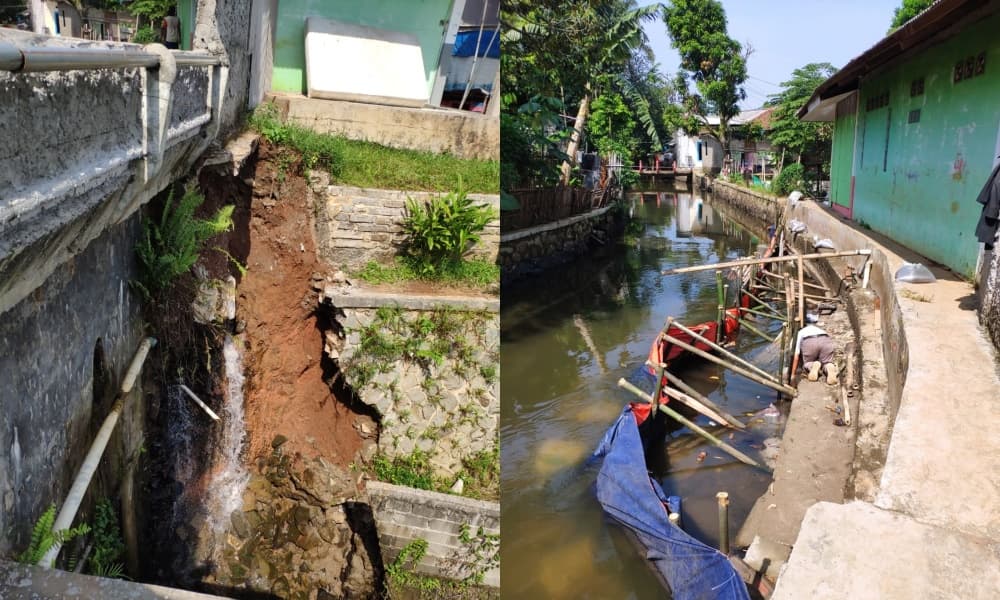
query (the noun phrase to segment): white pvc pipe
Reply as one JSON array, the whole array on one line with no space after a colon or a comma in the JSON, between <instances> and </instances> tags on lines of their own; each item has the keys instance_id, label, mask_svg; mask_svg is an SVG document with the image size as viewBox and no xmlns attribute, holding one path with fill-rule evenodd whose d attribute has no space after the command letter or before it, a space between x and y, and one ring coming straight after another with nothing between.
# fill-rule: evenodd
<instances>
[{"instance_id":1,"label":"white pvc pipe","mask_svg":"<svg viewBox=\"0 0 1000 600\"><path fill-rule=\"evenodd\" d=\"M179 387L196 403L215 421L219 421L221 418L184 384L179 384Z\"/></svg>"},{"instance_id":2,"label":"white pvc pipe","mask_svg":"<svg viewBox=\"0 0 1000 600\"><path fill-rule=\"evenodd\" d=\"M123 407L124 400L132 388L150 349L155 345L157 339L150 337L141 342L131 363L124 377L118 397L96 436L83 462L60 510L52 526L52 531L66 530L70 528L89 485L99 465L100 460L116 425ZM61 544L55 543L38 563L38 566L52 568L61 548Z\"/></svg>"}]
</instances>

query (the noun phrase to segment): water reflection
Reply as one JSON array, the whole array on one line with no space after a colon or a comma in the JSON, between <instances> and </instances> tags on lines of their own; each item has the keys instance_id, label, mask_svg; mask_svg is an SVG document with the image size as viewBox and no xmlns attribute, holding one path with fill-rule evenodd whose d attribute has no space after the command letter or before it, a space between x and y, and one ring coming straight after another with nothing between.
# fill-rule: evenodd
<instances>
[{"instance_id":1,"label":"water reflection","mask_svg":"<svg viewBox=\"0 0 1000 600\"><path fill-rule=\"evenodd\" d=\"M629 397L615 386L620 377L632 378L646 357L651 341L669 314L690 325L716 317L716 286L712 272L664 277L664 269L730 259L754 249L758 240L719 213L709 200L682 190L635 193L627 197L635 220L624 243L532 280L503 287L501 317L502 405L501 420L503 596L514 598L662 598L665 592L620 528L605 519L592 491L598 465L587 462L590 454ZM736 462L685 430L675 432L652 462L666 490L684 498L686 530L709 543L716 543L715 492L730 491L735 529L769 481L766 475ZM691 365L683 379L734 415L765 408L774 397L767 389L707 364ZM752 455L774 431L761 426L732 436L700 418L698 424L717 431L730 443ZM768 344L743 335L736 350L772 371L777 360Z\"/></svg>"}]
</instances>

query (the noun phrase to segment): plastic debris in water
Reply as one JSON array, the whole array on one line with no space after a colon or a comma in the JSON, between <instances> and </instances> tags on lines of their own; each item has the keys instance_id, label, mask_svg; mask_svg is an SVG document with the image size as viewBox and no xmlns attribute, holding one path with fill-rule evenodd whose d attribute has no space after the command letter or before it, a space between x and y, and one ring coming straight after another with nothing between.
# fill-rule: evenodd
<instances>
[{"instance_id":1,"label":"plastic debris in water","mask_svg":"<svg viewBox=\"0 0 1000 600\"><path fill-rule=\"evenodd\" d=\"M702 462L706 457L708 452L702 451L697 455L696 461L697 459L697 462Z\"/></svg>"}]
</instances>

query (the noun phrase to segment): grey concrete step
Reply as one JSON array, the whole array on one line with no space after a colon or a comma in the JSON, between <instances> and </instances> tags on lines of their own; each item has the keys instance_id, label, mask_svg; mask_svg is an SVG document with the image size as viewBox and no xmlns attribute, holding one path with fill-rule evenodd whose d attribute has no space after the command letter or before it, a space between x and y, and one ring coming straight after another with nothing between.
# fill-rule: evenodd
<instances>
[{"instance_id":1,"label":"grey concrete step","mask_svg":"<svg viewBox=\"0 0 1000 600\"><path fill-rule=\"evenodd\" d=\"M115 579L109 579L8 562L0 561L0 597L4 600L158 600L211 600L225 597Z\"/></svg>"}]
</instances>

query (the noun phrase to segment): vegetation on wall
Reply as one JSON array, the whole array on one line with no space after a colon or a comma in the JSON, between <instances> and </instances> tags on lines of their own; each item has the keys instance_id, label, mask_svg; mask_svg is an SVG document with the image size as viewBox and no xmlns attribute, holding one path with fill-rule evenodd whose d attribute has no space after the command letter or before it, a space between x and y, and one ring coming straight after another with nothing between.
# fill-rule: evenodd
<instances>
[{"instance_id":1,"label":"vegetation on wall","mask_svg":"<svg viewBox=\"0 0 1000 600\"><path fill-rule=\"evenodd\" d=\"M445 154L390 148L369 142L356 141L321 133L300 125L283 123L274 104L269 103L258 106L251 116L248 123L270 143L287 148L301 155L301 165L304 170L325 169L338 184L386 189L440 191L456 189L464 185L469 192L495 194L499 186L500 167L498 161L463 159Z\"/></svg>"},{"instance_id":2,"label":"vegetation on wall","mask_svg":"<svg viewBox=\"0 0 1000 600\"><path fill-rule=\"evenodd\" d=\"M206 241L212 236L229 230L233 227L232 216L234 205L221 207L211 219L197 219L194 215L205 199L195 188L186 191L180 201L175 204L173 189L169 193L159 220L144 218L142 236L135 249L139 258L140 280L134 283L147 299L168 288L178 276L188 272L198 259Z\"/></svg>"},{"instance_id":3,"label":"vegetation on wall","mask_svg":"<svg viewBox=\"0 0 1000 600\"><path fill-rule=\"evenodd\" d=\"M91 530L88 524L82 523L73 528L53 531L53 527L56 516L56 510L55 505L51 505L39 518L32 531L29 547L17 557L17 561L24 564L36 565L50 549L57 545L65 544L77 537L87 534Z\"/></svg>"},{"instance_id":4,"label":"vegetation on wall","mask_svg":"<svg viewBox=\"0 0 1000 600\"><path fill-rule=\"evenodd\" d=\"M448 264L460 263L468 251L479 242L481 234L487 225L497 217L492 207L478 204L469 198L465 190L460 190L422 202L408 199L406 207L407 214L402 226L406 236L406 252L413 258L421 274L432 275Z\"/></svg>"},{"instance_id":5,"label":"vegetation on wall","mask_svg":"<svg viewBox=\"0 0 1000 600\"><path fill-rule=\"evenodd\" d=\"M794 163L783 168L775 178L772 187L772 191L776 194L781 195L785 195L797 189L802 190L805 184L804 179L804 169L802 165L798 163Z\"/></svg>"}]
</instances>

